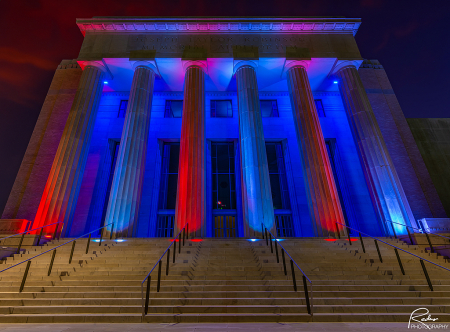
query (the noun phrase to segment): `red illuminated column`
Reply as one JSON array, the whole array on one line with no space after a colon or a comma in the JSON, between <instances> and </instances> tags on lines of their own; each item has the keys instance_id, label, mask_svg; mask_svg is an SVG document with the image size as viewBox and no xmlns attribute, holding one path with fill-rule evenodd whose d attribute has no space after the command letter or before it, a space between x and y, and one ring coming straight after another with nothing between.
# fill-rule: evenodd
<instances>
[{"instance_id":1,"label":"red illuminated column","mask_svg":"<svg viewBox=\"0 0 450 332\"><path fill-rule=\"evenodd\" d=\"M385 221L392 221L401 224L417 227L416 223L398 176L389 154L368 98L354 63L347 61L334 70L339 83L339 88L343 99L346 112L361 162L374 207L386 233L391 234L391 226ZM406 229L398 224L394 224L397 234L406 233Z\"/></svg>"},{"instance_id":2,"label":"red illuminated column","mask_svg":"<svg viewBox=\"0 0 450 332\"><path fill-rule=\"evenodd\" d=\"M148 62L140 61L132 65L135 69L120 143L109 200L105 222L105 224L110 224L114 223L114 230L120 236L132 236L137 223L144 175L147 146L151 114L151 110L156 68L154 64ZM107 228L111 230L112 225Z\"/></svg>"},{"instance_id":3,"label":"red illuminated column","mask_svg":"<svg viewBox=\"0 0 450 332\"><path fill-rule=\"evenodd\" d=\"M192 61L185 64L186 71L185 80L180 147L179 166L175 223L174 236L187 223L189 223L189 233L197 237L205 236L205 220L206 210L205 193L206 189L205 184L205 112L204 97L205 99L204 86L206 65L206 61Z\"/></svg>"},{"instance_id":4,"label":"red illuminated column","mask_svg":"<svg viewBox=\"0 0 450 332\"><path fill-rule=\"evenodd\" d=\"M254 237L259 238L262 230L262 224L275 235L274 214L267 157L262 122L258 89L255 69L257 68L256 63L252 61L242 61L235 64L239 118L239 134L241 158L241 170L242 198L244 229L245 237Z\"/></svg>"},{"instance_id":5,"label":"red illuminated column","mask_svg":"<svg viewBox=\"0 0 450 332\"><path fill-rule=\"evenodd\" d=\"M80 188L92 135L94 124L103 87L103 79L106 72L106 68L95 62L87 64L83 71L76 95L70 111L44 191L39 206L34 222L33 228L60 221L64 222L65 231L70 222L74 212Z\"/></svg>"},{"instance_id":6,"label":"red illuminated column","mask_svg":"<svg viewBox=\"0 0 450 332\"><path fill-rule=\"evenodd\" d=\"M345 223L334 178L315 105L306 70L309 63L305 61L292 61L286 64L287 74L287 78L293 116L302 159L302 169L305 182L310 214L315 226L315 231L317 236L327 236L331 233L335 233L336 221L345 224Z\"/></svg>"}]
</instances>

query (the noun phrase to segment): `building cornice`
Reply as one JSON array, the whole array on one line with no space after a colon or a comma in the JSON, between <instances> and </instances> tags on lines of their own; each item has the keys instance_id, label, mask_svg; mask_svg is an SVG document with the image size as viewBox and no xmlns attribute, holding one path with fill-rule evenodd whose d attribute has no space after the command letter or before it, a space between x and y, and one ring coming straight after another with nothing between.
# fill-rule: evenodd
<instances>
[{"instance_id":1,"label":"building cornice","mask_svg":"<svg viewBox=\"0 0 450 332\"><path fill-rule=\"evenodd\" d=\"M87 31L108 32L136 32L140 33L144 32L189 33L211 33L209 32L222 33L242 32L249 33L268 33L272 32L281 33L351 33L355 35L361 23L361 19L357 18L318 18L314 17L296 18L292 17L272 18L231 18L217 17L213 18L199 17L160 18L152 17L96 17L88 19L77 19L77 24L83 34Z\"/></svg>"}]
</instances>

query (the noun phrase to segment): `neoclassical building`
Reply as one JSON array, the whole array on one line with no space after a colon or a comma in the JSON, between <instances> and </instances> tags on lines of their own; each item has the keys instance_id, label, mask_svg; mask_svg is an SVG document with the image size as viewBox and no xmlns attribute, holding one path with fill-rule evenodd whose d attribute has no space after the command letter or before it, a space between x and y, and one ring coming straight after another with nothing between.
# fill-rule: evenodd
<instances>
[{"instance_id":1,"label":"neoclassical building","mask_svg":"<svg viewBox=\"0 0 450 332\"><path fill-rule=\"evenodd\" d=\"M192 237L258 237L263 225L286 237L330 236L336 231L336 221L373 235L386 235L392 232L390 221L396 222L397 233L406 232L402 224L416 227L418 219L447 217L382 65L376 60L363 60L355 40L361 19L335 18L218 18L194 17L170 18L96 17L76 20L84 39L77 59L62 61L56 71L2 217L8 219L33 221L35 227L63 220L65 236L76 236L106 225L121 237L171 237L188 222Z\"/></svg>"}]
</instances>

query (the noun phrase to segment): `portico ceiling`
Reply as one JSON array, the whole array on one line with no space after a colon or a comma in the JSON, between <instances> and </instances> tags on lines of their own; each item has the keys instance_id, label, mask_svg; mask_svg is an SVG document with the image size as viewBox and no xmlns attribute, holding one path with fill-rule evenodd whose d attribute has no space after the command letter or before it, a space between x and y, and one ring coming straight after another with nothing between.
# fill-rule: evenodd
<instances>
[{"instance_id":1,"label":"portico ceiling","mask_svg":"<svg viewBox=\"0 0 450 332\"><path fill-rule=\"evenodd\" d=\"M263 58L254 61L258 63L257 74L257 80L260 91L287 91L286 77L283 73L286 58ZM233 66L234 60L231 58L207 58L207 72L205 86L206 91L235 91L235 82L233 72ZM160 75L155 83L155 91L183 91L184 77L184 70L181 58L156 58L155 60ZM335 58L312 58L307 71L311 86L313 91L338 91L337 85L333 83L333 79L329 77L332 70L340 61ZM126 91L130 90L133 74L133 68L128 58L104 58L103 60L113 77L105 87L105 91Z\"/></svg>"}]
</instances>

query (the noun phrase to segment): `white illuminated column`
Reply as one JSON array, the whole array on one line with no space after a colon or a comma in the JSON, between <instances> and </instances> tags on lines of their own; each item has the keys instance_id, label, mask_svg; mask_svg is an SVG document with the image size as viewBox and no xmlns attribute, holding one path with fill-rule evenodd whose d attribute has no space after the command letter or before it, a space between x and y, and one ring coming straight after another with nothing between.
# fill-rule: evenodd
<instances>
[{"instance_id":1,"label":"white illuminated column","mask_svg":"<svg viewBox=\"0 0 450 332\"><path fill-rule=\"evenodd\" d=\"M108 206L106 215L105 224L114 223L114 232L121 236L132 236L137 223L144 175L148 136L151 114L151 109L156 69L153 63L145 62L138 62L133 65L135 69L123 128L113 180L110 193ZM111 225L107 230L111 230Z\"/></svg>"},{"instance_id":2,"label":"white illuminated column","mask_svg":"<svg viewBox=\"0 0 450 332\"><path fill-rule=\"evenodd\" d=\"M266 150L262 124L259 96L255 70L257 67L256 63L252 61L242 61L235 64L239 118L239 133L241 160L241 168L242 198L244 229L244 233L246 237L260 237L263 224L275 234L274 215Z\"/></svg>"}]
</instances>

